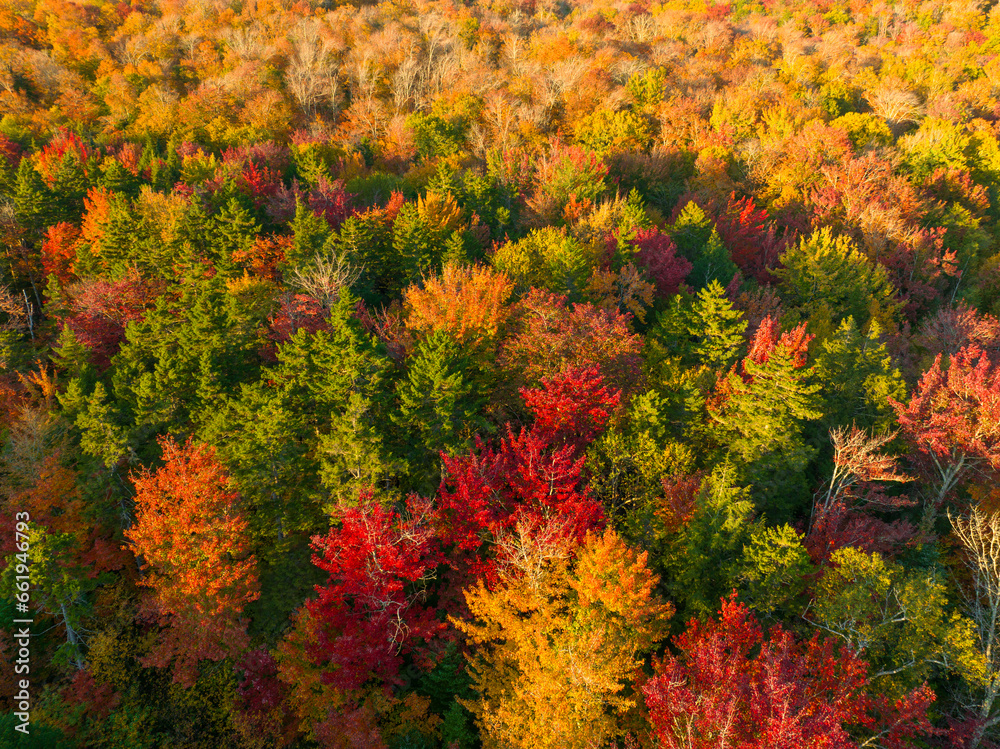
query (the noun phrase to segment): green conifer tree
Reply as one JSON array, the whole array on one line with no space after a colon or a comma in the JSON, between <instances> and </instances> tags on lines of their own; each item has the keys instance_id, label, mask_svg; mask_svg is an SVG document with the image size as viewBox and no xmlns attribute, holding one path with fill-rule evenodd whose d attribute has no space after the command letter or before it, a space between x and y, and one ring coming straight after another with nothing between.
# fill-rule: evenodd
<instances>
[{"instance_id":1,"label":"green conifer tree","mask_svg":"<svg viewBox=\"0 0 1000 749\"><path fill-rule=\"evenodd\" d=\"M677 356L683 365L694 367L704 366L715 372L725 371L738 359L745 342L745 332L748 325L741 310L735 309L719 281L711 281L693 297L686 294L677 294L668 308L660 316L650 335L653 348L649 352L651 361L662 356Z\"/></svg>"},{"instance_id":2,"label":"green conifer tree","mask_svg":"<svg viewBox=\"0 0 1000 749\"><path fill-rule=\"evenodd\" d=\"M70 379L83 377L91 372L90 355L88 349L79 341L69 325L64 323L53 350L52 360L58 370L62 372L66 378Z\"/></svg>"},{"instance_id":3,"label":"green conifer tree","mask_svg":"<svg viewBox=\"0 0 1000 749\"><path fill-rule=\"evenodd\" d=\"M57 222L60 214L55 197L45 184L41 176L35 168L32 158L23 158L18 167L14 181L14 190L11 197L17 221L27 232L27 239L34 241L39 240L46 227Z\"/></svg>"},{"instance_id":4,"label":"green conifer tree","mask_svg":"<svg viewBox=\"0 0 1000 749\"><path fill-rule=\"evenodd\" d=\"M353 313L357 300L345 291L331 308L327 328L314 332L300 330L278 349L278 365L267 375L288 394L290 410L306 416L308 425L318 437L321 480L331 506L356 502L360 489L381 487L393 468L384 439L390 398L387 374L391 363L379 344L362 327Z\"/></svg>"},{"instance_id":5,"label":"green conifer tree","mask_svg":"<svg viewBox=\"0 0 1000 749\"><path fill-rule=\"evenodd\" d=\"M805 472L816 451L803 438L804 423L823 417L818 396L819 384L813 383L810 369L797 367L785 347L777 346L763 364L747 358L743 362L744 373L731 372L728 376L726 392L721 406L708 408L715 438L738 470L739 481L751 487L758 506L773 519L784 520L808 501L810 492Z\"/></svg>"},{"instance_id":6,"label":"green conifer tree","mask_svg":"<svg viewBox=\"0 0 1000 749\"><path fill-rule=\"evenodd\" d=\"M249 251L262 228L250 211L243 207L237 199L231 198L228 202L208 223L208 244L213 262L219 272L227 276L232 275L234 267L233 254L240 251Z\"/></svg>"},{"instance_id":7,"label":"green conifer tree","mask_svg":"<svg viewBox=\"0 0 1000 749\"><path fill-rule=\"evenodd\" d=\"M301 200L297 200L295 217L289 226L293 234L293 244L286 261L291 268L311 260L320 252L331 235L330 227L322 217L318 216Z\"/></svg>"},{"instance_id":8,"label":"green conifer tree","mask_svg":"<svg viewBox=\"0 0 1000 749\"><path fill-rule=\"evenodd\" d=\"M848 317L840 325L837 331L820 345L815 367L816 379L821 386L821 396L823 400L824 424L827 428L853 425L879 433L891 431L896 423L895 412L889 400L905 401L907 389L903 378L879 337L878 327L873 323L866 334L860 330L852 317Z\"/></svg>"},{"instance_id":9,"label":"green conifer tree","mask_svg":"<svg viewBox=\"0 0 1000 749\"><path fill-rule=\"evenodd\" d=\"M420 342L410 359L407 374L397 385L396 392L399 404L390 417L399 430L401 453L409 469L407 473L415 488L427 492L433 491L440 479L440 452L452 453L463 446L474 432L484 426L478 414L483 402L468 371L469 362L460 345L446 332L441 331Z\"/></svg>"},{"instance_id":10,"label":"green conifer tree","mask_svg":"<svg viewBox=\"0 0 1000 749\"><path fill-rule=\"evenodd\" d=\"M692 263L692 269L688 276L688 280L699 287L708 285L712 281L720 282L724 288L730 283L738 270L716 229L702 208L693 200L685 205L670 229L670 233L676 244L678 253Z\"/></svg>"},{"instance_id":11,"label":"green conifer tree","mask_svg":"<svg viewBox=\"0 0 1000 749\"><path fill-rule=\"evenodd\" d=\"M98 185L111 191L132 197L138 194L139 188L141 183L139 178L123 167L119 161L112 157L106 157L100 165L101 175Z\"/></svg>"}]
</instances>

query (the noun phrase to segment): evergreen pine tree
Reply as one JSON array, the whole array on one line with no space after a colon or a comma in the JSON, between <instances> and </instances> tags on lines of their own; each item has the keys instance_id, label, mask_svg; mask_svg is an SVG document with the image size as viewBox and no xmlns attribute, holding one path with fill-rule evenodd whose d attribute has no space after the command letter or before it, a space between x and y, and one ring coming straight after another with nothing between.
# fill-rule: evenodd
<instances>
[{"instance_id":1,"label":"evergreen pine tree","mask_svg":"<svg viewBox=\"0 0 1000 749\"><path fill-rule=\"evenodd\" d=\"M208 232L208 244L213 262L217 270L224 275L231 275L234 267L233 254L239 252L249 252L262 228L257 222L249 210L243 207L237 199L233 198L209 221Z\"/></svg>"},{"instance_id":2,"label":"evergreen pine tree","mask_svg":"<svg viewBox=\"0 0 1000 749\"><path fill-rule=\"evenodd\" d=\"M866 335L860 330L852 317L848 317L834 334L822 343L816 359L816 380L821 386L821 396L823 400L824 424L827 428L855 425L878 433L891 431L896 423L895 412L889 400L903 401L907 393L906 384L883 343L879 342L879 330L874 322Z\"/></svg>"},{"instance_id":3,"label":"evergreen pine tree","mask_svg":"<svg viewBox=\"0 0 1000 749\"><path fill-rule=\"evenodd\" d=\"M803 439L804 423L823 417L818 396L819 385L812 382L810 369L798 367L785 347L778 345L763 363L757 363L748 357L743 362L744 373L730 372L725 383L723 402L720 406L709 405L709 411L716 437L738 470L738 481L751 487L759 506L774 519L784 520L810 497L805 471L816 450Z\"/></svg>"},{"instance_id":4,"label":"evergreen pine tree","mask_svg":"<svg viewBox=\"0 0 1000 749\"><path fill-rule=\"evenodd\" d=\"M651 334L655 347L661 349L663 354L678 356L683 364L689 366L704 366L716 372L725 371L736 361L745 342L744 335L748 325L741 310L734 309L719 281L712 281L698 292L694 298L681 293L674 297L669 308L661 314Z\"/></svg>"},{"instance_id":5,"label":"evergreen pine tree","mask_svg":"<svg viewBox=\"0 0 1000 749\"><path fill-rule=\"evenodd\" d=\"M408 473L417 489L430 493L440 481L440 452L452 453L461 447L481 424L478 413L482 403L467 372L468 360L461 347L448 333L440 331L420 342L409 361L407 376L399 382L396 389L399 405L391 417L399 430L402 455L409 468Z\"/></svg>"},{"instance_id":6,"label":"evergreen pine tree","mask_svg":"<svg viewBox=\"0 0 1000 749\"><path fill-rule=\"evenodd\" d=\"M321 480L333 506L356 502L360 490L371 487L378 488L391 469L392 462L385 446L384 433L388 400L386 375L390 362L376 342L363 328L353 313L357 300L345 291L333 305L326 327L315 332L301 329L278 349L278 364L268 376L287 393L290 408L296 413L308 414L308 424L317 438Z\"/></svg>"},{"instance_id":7,"label":"evergreen pine tree","mask_svg":"<svg viewBox=\"0 0 1000 749\"><path fill-rule=\"evenodd\" d=\"M705 286L714 281L720 282L724 288L730 283L738 270L714 225L701 207L691 200L681 211L670 230L670 234L677 246L677 252L693 264L687 279L698 286Z\"/></svg>"},{"instance_id":8,"label":"evergreen pine tree","mask_svg":"<svg viewBox=\"0 0 1000 749\"><path fill-rule=\"evenodd\" d=\"M688 335L697 339L692 348L693 355L702 363L716 370L725 369L734 362L744 342L743 338L747 325L740 310L734 309L723 288L718 280L713 280L699 291L693 305L687 328Z\"/></svg>"},{"instance_id":9,"label":"evergreen pine tree","mask_svg":"<svg viewBox=\"0 0 1000 749\"><path fill-rule=\"evenodd\" d=\"M64 323L53 350L52 360L56 367L68 378L81 378L91 370L89 351L78 339L68 324Z\"/></svg>"},{"instance_id":10,"label":"evergreen pine tree","mask_svg":"<svg viewBox=\"0 0 1000 749\"><path fill-rule=\"evenodd\" d=\"M288 254L287 261L290 267L294 267L311 260L320 252L331 235L331 230L325 219L315 214L301 199L297 199L295 216L289 226L293 234L293 242L291 250Z\"/></svg>"},{"instance_id":11,"label":"evergreen pine tree","mask_svg":"<svg viewBox=\"0 0 1000 749\"><path fill-rule=\"evenodd\" d=\"M32 158L23 158L17 169L12 200L18 223L27 230L29 240L39 240L47 226L57 223L59 214L55 197L45 184L41 176L35 168Z\"/></svg>"},{"instance_id":12,"label":"evergreen pine tree","mask_svg":"<svg viewBox=\"0 0 1000 749\"><path fill-rule=\"evenodd\" d=\"M100 167L102 175L98 181L98 185L110 191L133 197L138 194L140 179L122 166L118 160L112 157L106 157Z\"/></svg>"}]
</instances>

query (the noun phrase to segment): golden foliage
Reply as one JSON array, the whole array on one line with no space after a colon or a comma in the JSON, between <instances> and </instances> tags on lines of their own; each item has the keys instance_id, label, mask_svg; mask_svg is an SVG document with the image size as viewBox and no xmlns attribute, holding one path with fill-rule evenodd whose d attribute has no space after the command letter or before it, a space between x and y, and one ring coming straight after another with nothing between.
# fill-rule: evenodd
<instances>
[{"instance_id":1,"label":"golden foliage","mask_svg":"<svg viewBox=\"0 0 1000 749\"><path fill-rule=\"evenodd\" d=\"M417 203L418 213L432 231L446 233L457 230L462 222L462 212L451 192L443 194L429 190L424 196L418 198Z\"/></svg>"},{"instance_id":2,"label":"golden foliage","mask_svg":"<svg viewBox=\"0 0 1000 749\"><path fill-rule=\"evenodd\" d=\"M636 707L636 698L628 691L648 651L665 636L664 623L674 610L653 592L658 578L646 568L646 555L631 551L614 531L588 536L574 563L569 545L551 525L533 533L520 526L514 535L500 540L499 584L492 589L480 582L465 594L472 621L453 621L477 648L469 664L479 698L463 703L476 715L485 748L516 747L573 749L600 745L622 734L622 718Z\"/></svg>"},{"instance_id":3,"label":"golden foliage","mask_svg":"<svg viewBox=\"0 0 1000 749\"><path fill-rule=\"evenodd\" d=\"M652 306L654 289L653 285L644 278L632 262L628 262L618 272L595 269L586 291L588 298L603 309L617 309L624 313L631 313L639 322L644 322L647 310Z\"/></svg>"}]
</instances>

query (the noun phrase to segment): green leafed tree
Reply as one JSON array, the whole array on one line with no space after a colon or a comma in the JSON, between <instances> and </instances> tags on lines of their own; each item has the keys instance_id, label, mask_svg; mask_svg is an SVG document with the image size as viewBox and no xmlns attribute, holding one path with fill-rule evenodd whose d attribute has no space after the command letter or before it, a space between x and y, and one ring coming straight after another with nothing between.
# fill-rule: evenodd
<instances>
[{"instance_id":1,"label":"green leafed tree","mask_svg":"<svg viewBox=\"0 0 1000 749\"><path fill-rule=\"evenodd\" d=\"M944 570L935 568L907 568L876 553L868 553L853 547L845 547L833 553L828 567L816 587L815 597L807 616L814 624L840 638L856 652L860 652L871 664L871 677L880 690L898 696L936 674L974 676L981 668L972 621L958 613L950 603Z\"/></svg>"},{"instance_id":2,"label":"green leafed tree","mask_svg":"<svg viewBox=\"0 0 1000 749\"><path fill-rule=\"evenodd\" d=\"M708 616L722 598L731 592L739 577L741 552L748 540L754 517L753 502L747 489L733 485L732 478L736 474L731 465L725 464L703 480L692 495L678 486L665 485L666 494L662 510L667 515L666 542L660 561L664 568L663 577L670 599L677 602L682 613L686 615Z\"/></svg>"},{"instance_id":3,"label":"green leafed tree","mask_svg":"<svg viewBox=\"0 0 1000 749\"><path fill-rule=\"evenodd\" d=\"M761 523L752 529L744 546L740 572L738 577L744 600L763 616L768 617L781 613L794 614L801 610L801 596L805 593L808 576L814 571L808 554L803 545L803 536L789 525L771 526Z\"/></svg>"},{"instance_id":4,"label":"green leafed tree","mask_svg":"<svg viewBox=\"0 0 1000 749\"><path fill-rule=\"evenodd\" d=\"M598 247L583 244L561 228L548 227L533 231L521 240L504 244L493 256L493 264L496 269L505 273L524 287L534 287L565 294L574 299L578 298L586 287L592 272L598 261Z\"/></svg>"}]
</instances>

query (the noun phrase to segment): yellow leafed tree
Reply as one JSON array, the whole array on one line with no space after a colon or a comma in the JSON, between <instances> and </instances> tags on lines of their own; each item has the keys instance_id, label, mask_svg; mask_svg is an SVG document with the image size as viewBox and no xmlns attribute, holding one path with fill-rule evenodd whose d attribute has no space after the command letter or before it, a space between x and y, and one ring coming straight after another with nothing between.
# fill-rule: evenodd
<instances>
[{"instance_id":1,"label":"yellow leafed tree","mask_svg":"<svg viewBox=\"0 0 1000 749\"><path fill-rule=\"evenodd\" d=\"M498 542L498 583L491 589L481 582L465 594L473 621L456 621L476 649L469 665L479 697L463 704L475 714L485 748L521 747L570 749L601 746L624 732L625 718L637 703L629 688L648 653L665 635L665 623L674 610L653 592L658 578L646 568L646 554L633 552L611 529L602 535L589 534L577 555L555 525L531 532L524 528Z\"/></svg>"}]
</instances>

